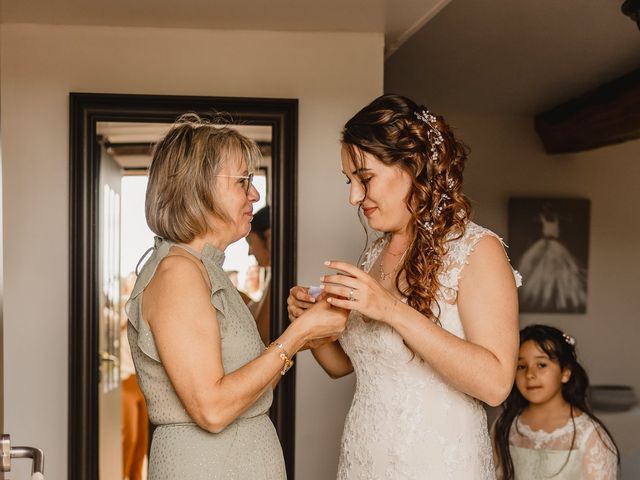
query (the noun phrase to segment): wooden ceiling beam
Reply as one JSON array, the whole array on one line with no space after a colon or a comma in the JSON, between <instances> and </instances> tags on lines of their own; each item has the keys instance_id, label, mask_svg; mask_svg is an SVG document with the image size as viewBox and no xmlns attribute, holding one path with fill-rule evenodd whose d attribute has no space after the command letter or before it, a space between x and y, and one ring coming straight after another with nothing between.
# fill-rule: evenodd
<instances>
[{"instance_id":1,"label":"wooden ceiling beam","mask_svg":"<svg viewBox=\"0 0 640 480\"><path fill-rule=\"evenodd\" d=\"M535 128L543 143L547 153L573 153L619 143L640 138L640 68L622 77L603 85L588 93L535 116Z\"/></svg>"}]
</instances>

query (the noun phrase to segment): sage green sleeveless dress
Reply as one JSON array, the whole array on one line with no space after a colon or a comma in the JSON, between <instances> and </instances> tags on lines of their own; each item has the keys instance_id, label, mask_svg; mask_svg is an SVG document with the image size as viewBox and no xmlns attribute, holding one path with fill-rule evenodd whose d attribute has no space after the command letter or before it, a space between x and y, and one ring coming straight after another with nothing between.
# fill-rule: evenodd
<instances>
[{"instance_id":1,"label":"sage green sleeveless dress","mask_svg":"<svg viewBox=\"0 0 640 480\"><path fill-rule=\"evenodd\" d=\"M184 249L201 260L208 274L212 286L211 303L215 307L220 330L222 359L225 373L233 372L260 355L264 348L254 320L237 291L222 268L224 253L207 244L201 253L187 247L156 237L155 244L151 255L140 272L127 306L129 322L128 337L139 383L146 399L150 420L156 427L152 441L149 463L149 480L280 480L286 478L282 450L274 427L267 414L272 402L272 392L270 388L237 419L219 433L211 433L198 427L186 412L167 375L157 351L152 332L142 317L141 307L144 290L150 282L159 264L173 246Z\"/></svg>"}]
</instances>

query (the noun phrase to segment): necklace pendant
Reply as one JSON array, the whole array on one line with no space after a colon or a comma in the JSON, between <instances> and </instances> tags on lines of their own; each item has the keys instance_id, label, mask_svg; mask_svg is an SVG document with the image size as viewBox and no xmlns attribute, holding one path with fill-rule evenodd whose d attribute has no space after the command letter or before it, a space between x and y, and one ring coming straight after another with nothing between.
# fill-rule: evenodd
<instances>
[{"instance_id":1,"label":"necklace pendant","mask_svg":"<svg viewBox=\"0 0 640 480\"><path fill-rule=\"evenodd\" d=\"M393 269L389 272L385 272L382 267L382 257L378 266L379 272L379 277L381 281L386 281L389 277L390 279L391 275L395 274L402 263L407 252L409 247L407 247Z\"/></svg>"}]
</instances>

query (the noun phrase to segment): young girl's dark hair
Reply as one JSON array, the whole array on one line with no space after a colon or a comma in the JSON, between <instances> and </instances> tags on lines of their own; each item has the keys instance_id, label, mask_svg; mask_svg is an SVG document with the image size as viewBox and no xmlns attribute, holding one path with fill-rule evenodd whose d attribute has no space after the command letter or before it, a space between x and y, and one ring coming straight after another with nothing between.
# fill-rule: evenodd
<instances>
[{"instance_id":1,"label":"young girl's dark hair","mask_svg":"<svg viewBox=\"0 0 640 480\"><path fill-rule=\"evenodd\" d=\"M537 345L550 359L559 363L561 370L569 369L571 373L569 380L562 384L562 394L565 401L570 404L571 418L574 427L572 441L569 450L569 455L574 447L576 433L574 412L575 408L587 415L608 435L619 463L619 453L616 445L604 424L594 415L588 403L587 394L589 383L588 375L584 369L578 362L575 347L575 340L558 329L550 326L542 325L532 325L524 328L520 331L520 345L529 340L534 341ZM502 478L506 480L513 480L515 475L514 467L509 448L509 432L514 420L518 417L529 404L520 392L515 384L503 405L503 410L496 422L494 432L494 439L497 456L502 473ZM609 444L600 437L604 444L609 448ZM568 455L563 467L570 460Z\"/></svg>"}]
</instances>

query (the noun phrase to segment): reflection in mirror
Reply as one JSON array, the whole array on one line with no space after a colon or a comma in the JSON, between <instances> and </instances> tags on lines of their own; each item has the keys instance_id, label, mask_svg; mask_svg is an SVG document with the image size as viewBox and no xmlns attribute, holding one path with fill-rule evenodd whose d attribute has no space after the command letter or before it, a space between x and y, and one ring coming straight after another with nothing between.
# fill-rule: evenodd
<instances>
[{"instance_id":1,"label":"reflection in mirror","mask_svg":"<svg viewBox=\"0 0 640 480\"><path fill-rule=\"evenodd\" d=\"M114 445L114 449L108 449L104 456L100 455L100 473L102 478L117 478L121 471L120 464L120 430L110 423L120 417L120 361L119 336L121 319L120 296L120 271L119 264L121 244L120 240L121 224L120 220L121 208L121 192L120 169L116 162L101 148L102 161L100 171L100 215L99 219L101 235L98 248L99 254L99 332L99 384L98 389L100 425L99 445Z\"/></svg>"},{"instance_id":2,"label":"reflection in mirror","mask_svg":"<svg viewBox=\"0 0 640 480\"><path fill-rule=\"evenodd\" d=\"M258 330L263 342L267 345L272 341L269 329L270 323L271 273L271 220L270 207L266 205L258 209L254 208L254 217L251 232L247 235L246 240L249 246L249 254L256 260L256 264L250 266L247 272L243 297L245 297L252 314L256 320Z\"/></svg>"},{"instance_id":3,"label":"reflection in mirror","mask_svg":"<svg viewBox=\"0 0 640 480\"><path fill-rule=\"evenodd\" d=\"M144 207L148 168L151 162L153 146L167 132L171 125L165 123L99 122L96 127L101 153L100 185L102 194L100 202L100 298L99 345L100 350L99 417L99 467L101 479L123 479L136 480L146 478L146 457L151 436L144 399L137 383L126 333L127 322L124 306L135 281L136 267L147 249L153 245L153 234L148 228L145 218ZM223 267L247 304L255 318L261 337L266 344L270 341L271 254L271 220L272 170L271 149L272 127L259 125L229 125L244 135L254 140L260 148L263 160L254 173L253 183L260 195L260 200L254 204L254 218L250 235L229 246L225 253L225 262Z\"/></svg>"}]
</instances>

